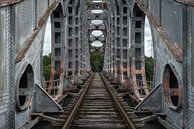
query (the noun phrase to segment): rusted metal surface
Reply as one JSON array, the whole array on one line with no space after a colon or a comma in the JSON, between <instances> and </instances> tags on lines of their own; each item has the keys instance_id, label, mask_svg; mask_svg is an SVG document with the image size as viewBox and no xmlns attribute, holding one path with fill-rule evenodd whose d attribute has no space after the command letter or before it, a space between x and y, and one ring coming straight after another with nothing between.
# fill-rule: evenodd
<instances>
[{"instance_id":1,"label":"rusted metal surface","mask_svg":"<svg viewBox=\"0 0 194 129\"><path fill-rule=\"evenodd\" d=\"M62 129L68 129L70 126L75 116L78 111L79 108L82 103L87 92L91 83L92 83L93 77L91 79L86 86L81 94L81 95L78 100L78 101L74 107L66 120L64 125Z\"/></svg>"},{"instance_id":2,"label":"rusted metal surface","mask_svg":"<svg viewBox=\"0 0 194 129\"><path fill-rule=\"evenodd\" d=\"M133 123L129 117L127 113L133 114L132 116L136 116L135 115L132 109L128 106L126 106L126 104L122 98L121 96L116 96L114 92L106 82L103 78L104 77L101 78L99 74L96 73L94 77L90 83L86 86L71 112L68 116L65 123L63 127L63 129L74 128L78 129L79 128L109 128L113 129L120 128L126 128L135 129L139 128L139 126L143 127L143 125L141 124L137 124L136 122ZM133 117L133 121L141 120L136 117ZM121 103L125 105L125 110L122 106ZM124 120L122 123L122 118L120 118L120 115L122 116ZM119 114L119 116L116 115L118 110ZM82 105L81 107L79 106ZM119 122L114 122L117 121Z\"/></svg>"},{"instance_id":3,"label":"rusted metal surface","mask_svg":"<svg viewBox=\"0 0 194 129\"><path fill-rule=\"evenodd\" d=\"M22 60L25 56L25 55L30 47L32 46L34 40L38 34L39 32L42 28L42 27L46 22L48 18L54 10L55 10L59 3L59 1L57 1L53 2L53 4L47 9L46 13L42 16L38 22L38 23L34 31L31 36L27 39L25 41L23 48L17 53L15 61L17 63L21 61L22 61Z\"/></svg>"},{"instance_id":4,"label":"rusted metal surface","mask_svg":"<svg viewBox=\"0 0 194 129\"><path fill-rule=\"evenodd\" d=\"M3 6L7 6L12 4L16 4L25 0L1 0L0 3L0 7Z\"/></svg>"},{"instance_id":5,"label":"rusted metal surface","mask_svg":"<svg viewBox=\"0 0 194 129\"><path fill-rule=\"evenodd\" d=\"M175 0L176 2L180 2L181 3L190 5L194 6L194 0Z\"/></svg>"},{"instance_id":6,"label":"rusted metal surface","mask_svg":"<svg viewBox=\"0 0 194 129\"><path fill-rule=\"evenodd\" d=\"M101 74L101 76L108 91L111 97L116 105L116 106L118 109L121 115L124 119L126 123L127 123L129 128L133 129L137 129L132 121L129 117L128 115L120 103L116 96L111 89L110 86L103 76Z\"/></svg>"}]
</instances>

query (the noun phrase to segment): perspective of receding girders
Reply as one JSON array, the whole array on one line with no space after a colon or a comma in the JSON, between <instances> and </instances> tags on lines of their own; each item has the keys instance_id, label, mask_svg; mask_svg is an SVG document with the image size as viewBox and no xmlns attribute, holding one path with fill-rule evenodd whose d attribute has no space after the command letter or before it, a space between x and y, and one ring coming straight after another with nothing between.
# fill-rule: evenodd
<instances>
[{"instance_id":1,"label":"perspective of receding girders","mask_svg":"<svg viewBox=\"0 0 194 129\"><path fill-rule=\"evenodd\" d=\"M194 59L194 0L0 0L0 111L0 129L68 129L139 129L194 129L194 69L193 65ZM154 77L151 86L151 90L148 90L149 84L146 80L145 67L144 46L145 16L149 21L153 40L154 62ZM51 34L52 38L51 51L51 71L50 80L45 81L43 75L43 57L44 37L46 30L46 24L50 16L51 22ZM103 53L103 65L101 73L93 73L91 69L90 55L94 50Z\"/></svg>"}]
</instances>

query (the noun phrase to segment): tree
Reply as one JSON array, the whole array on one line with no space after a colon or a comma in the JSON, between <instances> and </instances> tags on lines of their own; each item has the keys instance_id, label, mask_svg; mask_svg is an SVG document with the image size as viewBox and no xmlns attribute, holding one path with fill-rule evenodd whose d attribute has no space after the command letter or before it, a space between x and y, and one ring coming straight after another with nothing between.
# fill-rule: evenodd
<instances>
[{"instance_id":1,"label":"tree","mask_svg":"<svg viewBox=\"0 0 194 129\"><path fill-rule=\"evenodd\" d=\"M43 58L43 75L45 78L45 80L49 80L50 79L51 67L51 54L47 55L44 55Z\"/></svg>"},{"instance_id":2,"label":"tree","mask_svg":"<svg viewBox=\"0 0 194 129\"><path fill-rule=\"evenodd\" d=\"M147 81L153 81L154 69L154 58L152 57L146 57L145 55L145 67L146 77Z\"/></svg>"},{"instance_id":3,"label":"tree","mask_svg":"<svg viewBox=\"0 0 194 129\"><path fill-rule=\"evenodd\" d=\"M103 64L103 54L102 53L98 51L95 51L91 53L90 57L91 67L94 72L100 72L102 70Z\"/></svg>"}]
</instances>

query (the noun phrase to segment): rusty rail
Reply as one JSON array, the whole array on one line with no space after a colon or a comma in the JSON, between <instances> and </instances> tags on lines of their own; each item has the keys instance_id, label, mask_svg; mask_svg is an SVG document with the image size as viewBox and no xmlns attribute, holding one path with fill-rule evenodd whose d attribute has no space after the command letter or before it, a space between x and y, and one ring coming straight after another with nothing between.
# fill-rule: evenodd
<instances>
[{"instance_id":1,"label":"rusty rail","mask_svg":"<svg viewBox=\"0 0 194 129\"><path fill-rule=\"evenodd\" d=\"M111 89L108 83L102 75L100 73L100 76L103 81L108 92L109 93L112 100L116 106L116 107L124 120L128 128L129 127L131 129L137 129L134 124L130 118L127 114L126 112L119 101L116 96ZM73 121L75 117L78 112L78 110L83 102L84 99L86 95L93 80L94 76L94 74L89 81L88 81L79 98L77 102L71 111L66 120L64 124L62 129L67 129L71 126L72 122Z\"/></svg>"},{"instance_id":2,"label":"rusty rail","mask_svg":"<svg viewBox=\"0 0 194 129\"><path fill-rule=\"evenodd\" d=\"M100 74L101 77L106 87L108 92L109 92L112 99L116 105L116 106L119 111L121 115L124 119L126 123L130 129L136 129L135 125L134 124L127 114L126 112L120 103L116 96L113 92L105 78Z\"/></svg>"},{"instance_id":3,"label":"rusty rail","mask_svg":"<svg viewBox=\"0 0 194 129\"><path fill-rule=\"evenodd\" d=\"M78 110L82 103L88 90L90 85L91 85L94 75L93 74L90 80L89 80L81 94L81 95L78 100L78 102L77 102L72 110L69 115L66 121L65 122L65 123L62 129L68 129L70 126L76 114L77 114Z\"/></svg>"}]
</instances>

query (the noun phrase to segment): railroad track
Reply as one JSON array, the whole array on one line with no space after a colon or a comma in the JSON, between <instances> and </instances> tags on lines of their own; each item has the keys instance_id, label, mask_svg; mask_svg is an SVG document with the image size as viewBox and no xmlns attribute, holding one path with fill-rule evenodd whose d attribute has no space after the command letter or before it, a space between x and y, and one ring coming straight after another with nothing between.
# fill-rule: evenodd
<instances>
[{"instance_id":1,"label":"railroad track","mask_svg":"<svg viewBox=\"0 0 194 129\"><path fill-rule=\"evenodd\" d=\"M73 108L66 118L65 124L64 124L62 129L145 129L145 128L141 121L134 113L132 108L124 101L122 97L117 94L109 85L105 78L96 72L94 76L88 84L83 90L81 94L78 99L78 100L72 102ZM69 108L68 111L64 111L69 112Z\"/></svg>"}]
</instances>

